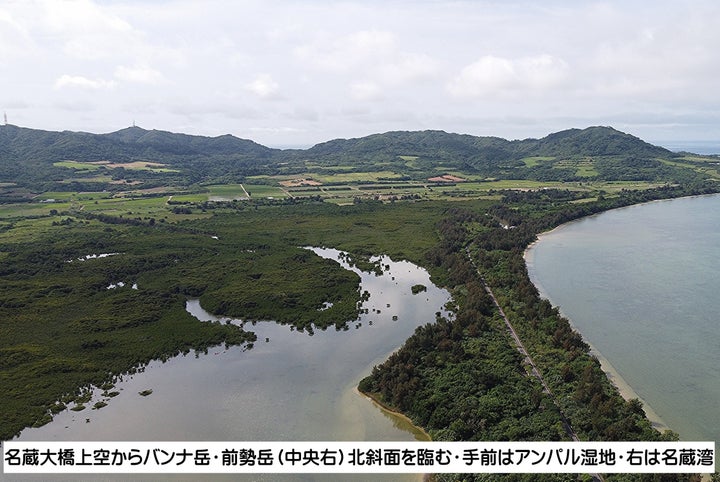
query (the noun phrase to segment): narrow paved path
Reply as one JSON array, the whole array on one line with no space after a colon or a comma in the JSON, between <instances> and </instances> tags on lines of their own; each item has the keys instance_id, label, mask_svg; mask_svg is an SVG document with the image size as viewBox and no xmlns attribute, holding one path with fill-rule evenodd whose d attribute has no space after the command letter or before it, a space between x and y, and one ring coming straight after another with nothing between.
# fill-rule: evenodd
<instances>
[{"instance_id":1,"label":"narrow paved path","mask_svg":"<svg viewBox=\"0 0 720 482\"><path fill-rule=\"evenodd\" d=\"M492 290L478 269L468 249L466 247L466 254L476 271L486 291L492 300L501 315L510 334L518 350L524 357L526 362L531 368L531 374L538 379L542 386L544 392L548 394L559 411L564 428L568 436L574 441L580 441L580 440L570 423L553 392L552 392L517 333L512 324L497 300ZM601 474L588 474L595 480L603 482L604 480Z\"/></svg>"},{"instance_id":2,"label":"narrow paved path","mask_svg":"<svg viewBox=\"0 0 720 482\"><path fill-rule=\"evenodd\" d=\"M566 433L575 441L579 441L579 438L572 428L568 420L558 402L555 396L547 384L544 378L538 369L534 361L525 347L511 323L498 302L494 294L483 278L481 278L486 291L492 299L503 319L514 341L519 352L525 357L525 361L531 368L531 372L539 381L543 387L543 391L549 395L558 409L559 410Z\"/></svg>"}]
</instances>

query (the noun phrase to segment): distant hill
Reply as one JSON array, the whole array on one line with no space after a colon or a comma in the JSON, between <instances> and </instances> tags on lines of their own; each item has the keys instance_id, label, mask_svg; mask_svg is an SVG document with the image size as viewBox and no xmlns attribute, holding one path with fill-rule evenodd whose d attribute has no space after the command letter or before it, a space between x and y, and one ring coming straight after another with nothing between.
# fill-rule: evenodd
<instances>
[{"instance_id":1,"label":"distant hill","mask_svg":"<svg viewBox=\"0 0 720 482\"><path fill-rule=\"evenodd\" d=\"M619 131L609 127L591 127L584 129L570 129L551 134L539 140L531 140L519 141L528 154L544 156L566 156L574 154L584 156L624 156L632 155L640 157L664 157L672 155L672 152L664 148L647 143L636 137Z\"/></svg>"},{"instance_id":2,"label":"distant hill","mask_svg":"<svg viewBox=\"0 0 720 482\"><path fill-rule=\"evenodd\" d=\"M632 156L647 157L658 156L663 157L672 155L671 151L645 142L636 137L616 130L610 127L591 127L584 129L571 129L551 134L541 139L530 139L510 141L496 137L481 137L428 130L416 132L398 131L372 135L354 139L338 139L318 144L303 153L309 157L330 158L334 156L349 156L366 157L407 155L460 158L464 160L500 161L512 159L520 159L531 156Z\"/></svg>"},{"instance_id":3,"label":"distant hill","mask_svg":"<svg viewBox=\"0 0 720 482\"><path fill-rule=\"evenodd\" d=\"M69 131L57 132L38 130L8 125L0 127L0 182L13 182L27 186L57 182L67 178L67 170L53 164L68 160L82 162L108 161L112 163L125 163L137 161L157 162L179 170L179 175L166 174L162 179L155 179L154 183L178 182L186 184L209 178L219 178L229 174L250 171L256 166L267 164L274 150L251 141L228 135L213 137L196 136L131 127L107 134L96 134ZM153 174L148 172L134 173L143 177L146 183L153 183ZM112 173L116 178L127 176L125 172L118 170ZM77 174L75 184L83 181L83 174Z\"/></svg>"},{"instance_id":4,"label":"distant hill","mask_svg":"<svg viewBox=\"0 0 720 482\"><path fill-rule=\"evenodd\" d=\"M0 182L11 182L34 190L51 189L82 189L85 182L103 183L101 174L116 181L141 180L146 186L174 184L188 185L200 182L239 182L249 175L306 173L308 160L319 169L340 166L358 171L385 170L418 180L437 173L438 168L496 178L555 180L581 180L589 176L606 180L642 179L647 180L672 178L679 171L657 160L675 157L672 152L610 127L591 127L584 129L571 129L551 134L541 139L508 140L496 137L481 137L435 130L390 132L352 139L335 139L304 150L281 150L268 148L252 141L228 135L216 137L197 136L131 127L107 134L95 134L69 131L53 132L7 125L0 127ZM143 161L163 164L166 169L129 171L124 169L87 168L82 165L59 165L60 161L123 163ZM586 162L584 170L578 167L580 162ZM543 159L528 162L528 158Z\"/></svg>"},{"instance_id":5,"label":"distant hill","mask_svg":"<svg viewBox=\"0 0 720 482\"><path fill-rule=\"evenodd\" d=\"M355 139L338 139L316 145L300 154L318 163L329 166L344 164L370 170L373 164L402 169L400 158L415 158L411 164L420 178L439 165L451 170L458 170L494 178L534 179L539 180L580 181L590 176L604 180L641 180L672 179L678 171L656 159L668 159L674 156L671 151L645 142L638 138L609 127L591 127L584 129L571 129L551 134L541 139L509 140L496 137L481 137L437 131L408 132L404 131L389 132ZM583 158L592 165L592 169L583 171L579 164ZM523 161L531 157L549 159L529 164Z\"/></svg>"},{"instance_id":6,"label":"distant hill","mask_svg":"<svg viewBox=\"0 0 720 482\"><path fill-rule=\"evenodd\" d=\"M34 160L52 162L69 159L83 161L109 160L115 162L121 162L156 156L177 156L186 158L196 156L206 157L217 156L254 156L267 158L273 150L249 140L242 139L229 135L217 137L194 136L155 130L147 130L137 127L131 127L107 134L95 134L68 131L54 132L30 129L8 125L0 127L0 149L20 160ZM163 161L172 163L173 159L162 158Z\"/></svg>"}]
</instances>

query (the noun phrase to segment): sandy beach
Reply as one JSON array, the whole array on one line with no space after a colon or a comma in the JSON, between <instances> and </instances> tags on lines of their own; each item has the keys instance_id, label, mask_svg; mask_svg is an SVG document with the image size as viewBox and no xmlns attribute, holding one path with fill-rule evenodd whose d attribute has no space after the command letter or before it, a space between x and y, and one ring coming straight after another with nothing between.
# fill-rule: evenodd
<instances>
[{"instance_id":1,"label":"sandy beach","mask_svg":"<svg viewBox=\"0 0 720 482\"><path fill-rule=\"evenodd\" d=\"M373 395L361 391L356 387L356 393L368 399L386 415L397 422L406 430L412 433L418 441L432 441L431 437L423 428L413 424L412 420L404 414L389 407L380 401Z\"/></svg>"},{"instance_id":2,"label":"sandy beach","mask_svg":"<svg viewBox=\"0 0 720 482\"><path fill-rule=\"evenodd\" d=\"M654 428L659 431L663 432L671 429L667 425L652 407L647 404L623 378L607 358L606 358L583 336L583 340L590 346L590 352L600 362L602 369L608 378L617 388L622 397L626 400L637 399L642 402L644 412ZM561 225L552 230L538 235L538 239L527 247L524 253L524 259L529 272L533 263L533 249L543 236L548 235L565 225ZM542 298L550 300L541 284L535 280L531 280L538 290ZM582 333L573 322L573 320L564 313L560 307L557 307L563 317L568 319L573 329L582 335Z\"/></svg>"}]
</instances>

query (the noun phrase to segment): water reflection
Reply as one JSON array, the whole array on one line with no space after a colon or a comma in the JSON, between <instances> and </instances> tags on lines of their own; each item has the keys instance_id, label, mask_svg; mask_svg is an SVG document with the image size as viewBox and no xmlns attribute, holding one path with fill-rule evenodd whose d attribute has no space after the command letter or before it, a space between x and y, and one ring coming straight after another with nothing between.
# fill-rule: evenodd
<instances>
[{"instance_id":1,"label":"water reflection","mask_svg":"<svg viewBox=\"0 0 720 482\"><path fill-rule=\"evenodd\" d=\"M371 294L362 307L364 312L348 331L316 330L313 336L273 322L259 322L246 327L258 334L253 349L214 347L207 354L179 356L164 362L154 361L143 372L128 376L113 389L121 392L103 409L61 413L47 426L23 431L20 440L391 440L415 440L416 435L407 424L386 414L355 390L358 381L407 339L416 327L434 321L436 311L448 315L443 306L450 300L449 293L434 286L427 272L408 262L394 262L386 257L378 258L383 274L363 272L349 265L339 250L312 248L318 255L335 260L361 275L361 289ZM218 321L217 317L203 310L198 300L188 300L186 309L201 321ZM414 295L410 289L417 284L427 285L427 291ZM143 390L153 390L149 396L139 396Z\"/></svg>"}]
</instances>

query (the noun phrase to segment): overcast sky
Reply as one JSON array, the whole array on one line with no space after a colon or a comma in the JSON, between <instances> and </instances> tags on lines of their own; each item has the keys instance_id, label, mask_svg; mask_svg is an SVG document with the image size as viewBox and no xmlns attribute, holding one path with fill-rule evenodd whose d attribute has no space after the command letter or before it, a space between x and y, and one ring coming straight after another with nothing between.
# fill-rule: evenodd
<instances>
[{"instance_id":1,"label":"overcast sky","mask_svg":"<svg viewBox=\"0 0 720 482\"><path fill-rule=\"evenodd\" d=\"M567 128L606 124L654 142L720 139L720 2L714 0L498 1L394 0L306 1L132 0L26 1L0 0L0 106L11 124L40 129L109 132L136 124L144 128L214 136L228 133L270 146L305 146L339 137L355 137L392 130L440 129L450 132L517 138L538 137Z\"/></svg>"}]
</instances>

